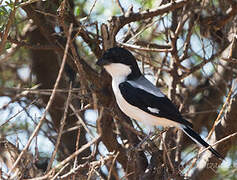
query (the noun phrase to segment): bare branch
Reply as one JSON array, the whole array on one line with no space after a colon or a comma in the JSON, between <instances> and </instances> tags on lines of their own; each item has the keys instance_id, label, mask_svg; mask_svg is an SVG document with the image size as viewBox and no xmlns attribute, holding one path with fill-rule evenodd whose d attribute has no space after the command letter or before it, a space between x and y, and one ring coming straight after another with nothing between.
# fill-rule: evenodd
<instances>
[{"instance_id":1,"label":"bare branch","mask_svg":"<svg viewBox=\"0 0 237 180\"><path fill-rule=\"evenodd\" d=\"M57 89L58 85L62 75L65 63L66 63L67 54L69 46L70 38L70 36L69 36L67 42L67 46L66 44L64 55L61 66L59 71L58 76L55 83L53 92L52 93L49 100L44 112L39 122L34 131L31 135L27 143L21 152L14 164L12 168L9 170L8 175L9 176L21 159L22 157L29 147L33 139L36 135L40 129L45 120L46 115L54 99L56 92L55 90ZM69 35L71 35L70 33L72 32L72 25L71 23L69 31Z\"/></svg>"}]
</instances>

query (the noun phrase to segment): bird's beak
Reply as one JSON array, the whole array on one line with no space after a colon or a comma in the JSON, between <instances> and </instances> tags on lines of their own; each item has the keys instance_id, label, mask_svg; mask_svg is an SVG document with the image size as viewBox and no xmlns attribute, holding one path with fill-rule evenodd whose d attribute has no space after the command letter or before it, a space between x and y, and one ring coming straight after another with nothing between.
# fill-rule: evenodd
<instances>
[{"instance_id":1,"label":"bird's beak","mask_svg":"<svg viewBox=\"0 0 237 180\"><path fill-rule=\"evenodd\" d=\"M107 60L102 58L100 59L96 62L96 65L102 66L110 64L111 63Z\"/></svg>"}]
</instances>

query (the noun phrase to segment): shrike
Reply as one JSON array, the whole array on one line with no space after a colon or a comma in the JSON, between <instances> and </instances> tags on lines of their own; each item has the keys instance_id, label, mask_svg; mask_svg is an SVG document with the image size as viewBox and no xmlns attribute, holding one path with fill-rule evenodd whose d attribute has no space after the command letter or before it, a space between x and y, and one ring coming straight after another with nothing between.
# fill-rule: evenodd
<instances>
[{"instance_id":1,"label":"shrike","mask_svg":"<svg viewBox=\"0 0 237 180\"><path fill-rule=\"evenodd\" d=\"M184 119L175 105L155 86L143 76L137 64L135 57L127 50L123 48L117 47L109 49L104 53L102 58L97 61L97 65L103 66L108 73L112 76L112 88L118 105L122 112L131 118L132 118L145 124L151 125L170 126L174 126L182 130L193 140L200 145L204 146L205 148L209 147L209 150L218 158L222 159L222 156L215 150L196 133L192 128L192 123Z\"/></svg>"}]
</instances>

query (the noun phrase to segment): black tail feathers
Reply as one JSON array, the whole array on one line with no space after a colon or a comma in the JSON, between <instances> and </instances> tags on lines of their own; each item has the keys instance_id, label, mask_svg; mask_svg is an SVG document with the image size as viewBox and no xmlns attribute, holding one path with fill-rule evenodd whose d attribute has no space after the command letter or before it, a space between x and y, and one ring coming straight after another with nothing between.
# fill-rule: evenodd
<instances>
[{"instance_id":1,"label":"black tail feathers","mask_svg":"<svg viewBox=\"0 0 237 180\"><path fill-rule=\"evenodd\" d=\"M216 157L222 160L225 159L214 149L205 141L200 137L200 135L195 132L192 128L188 126L182 125L182 129L185 133L186 134L193 140L198 144L199 144L203 146L213 153Z\"/></svg>"}]
</instances>

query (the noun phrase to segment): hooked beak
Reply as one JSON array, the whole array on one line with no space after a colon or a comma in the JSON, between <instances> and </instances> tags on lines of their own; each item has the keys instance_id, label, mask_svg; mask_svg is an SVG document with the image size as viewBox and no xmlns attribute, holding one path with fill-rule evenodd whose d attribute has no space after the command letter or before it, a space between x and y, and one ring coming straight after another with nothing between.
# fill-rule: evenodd
<instances>
[{"instance_id":1,"label":"hooked beak","mask_svg":"<svg viewBox=\"0 0 237 180\"><path fill-rule=\"evenodd\" d=\"M102 58L100 59L96 62L96 65L102 66L110 64L110 62L109 61Z\"/></svg>"}]
</instances>

